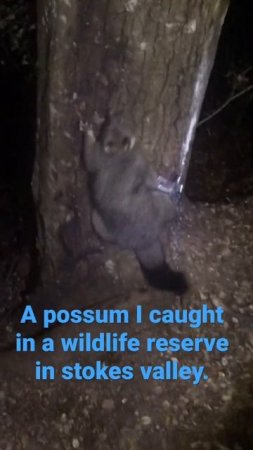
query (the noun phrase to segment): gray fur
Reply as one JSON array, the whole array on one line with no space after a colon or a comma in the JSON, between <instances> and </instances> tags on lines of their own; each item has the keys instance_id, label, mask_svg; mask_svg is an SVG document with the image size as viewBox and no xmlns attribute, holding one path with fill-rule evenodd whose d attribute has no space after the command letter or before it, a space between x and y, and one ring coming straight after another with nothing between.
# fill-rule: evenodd
<instances>
[{"instance_id":1,"label":"gray fur","mask_svg":"<svg viewBox=\"0 0 253 450\"><path fill-rule=\"evenodd\" d=\"M161 266L172 273L166 264L163 250L160 241L160 236L162 232L175 215L175 207L168 195L159 190L156 173L138 150L131 135L120 127L116 121L112 120L104 126L97 140L91 138L91 134L87 134L85 154L86 167L90 175L91 198L93 207L92 219L93 225L98 235L104 240L117 244L120 248L134 250L145 275L145 268L149 271L156 270Z\"/></svg>"}]
</instances>

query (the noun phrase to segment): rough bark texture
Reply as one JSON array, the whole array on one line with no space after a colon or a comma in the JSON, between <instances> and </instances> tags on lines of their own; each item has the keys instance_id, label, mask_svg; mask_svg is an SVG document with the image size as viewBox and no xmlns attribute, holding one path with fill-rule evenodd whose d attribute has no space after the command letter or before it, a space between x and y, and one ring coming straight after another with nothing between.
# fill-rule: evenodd
<instances>
[{"instance_id":1,"label":"rough bark texture","mask_svg":"<svg viewBox=\"0 0 253 450\"><path fill-rule=\"evenodd\" d=\"M39 238L38 243L42 262L50 275L55 274L63 262L66 248L74 256L78 254L74 246L88 249L89 223L88 200L84 172L80 166L80 155L82 151L82 134L79 127L79 122L91 124L96 129L108 110L121 111L126 123L135 134L148 158L167 177L178 175L183 186L190 154L190 147L216 50L218 40L228 5L228 0L163 0L156 2L152 0L102 0L51 2L39 0L39 43L38 146L33 183L34 193L38 209Z\"/></svg>"}]
</instances>

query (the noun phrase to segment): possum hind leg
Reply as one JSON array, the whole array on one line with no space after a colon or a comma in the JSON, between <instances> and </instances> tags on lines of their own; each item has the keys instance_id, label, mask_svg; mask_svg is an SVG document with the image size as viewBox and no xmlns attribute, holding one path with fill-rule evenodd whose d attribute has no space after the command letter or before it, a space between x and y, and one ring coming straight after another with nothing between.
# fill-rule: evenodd
<instances>
[{"instance_id":1,"label":"possum hind leg","mask_svg":"<svg viewBox=\"0 0 253 450\"><path fill-rule=\"evenodd\" d=\"M183 273L174 271L170 268L166 261L164 252L161 244L159 240L157 240L150 246L148 248L136 251L135 252L144 276L148 282L153 288L165 291L171 291L178 295L182 295L186 292L188 288L188 284L186 279Z\"/></svg>"}]
</instances>

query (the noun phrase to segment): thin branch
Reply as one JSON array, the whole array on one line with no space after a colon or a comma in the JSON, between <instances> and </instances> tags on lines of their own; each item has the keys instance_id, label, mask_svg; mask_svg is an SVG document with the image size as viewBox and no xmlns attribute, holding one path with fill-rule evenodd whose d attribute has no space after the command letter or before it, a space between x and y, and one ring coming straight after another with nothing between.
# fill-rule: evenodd
<instances>
[{"instance_id":1,"label":"thin branch","mask_svg":"<svg viewBox=\"0 0 253 450\"><path fill-rule=\"evenodd\" d=\"M206 122L213 118L215 116L228 106L230 103L239 97L243 95L247 92L253 89L253 84L243 90L234 95L226 100L220 107L207 116L202 120L198 122L197 127L201 126L202 125Z\"/></svg>"}]
</instances>

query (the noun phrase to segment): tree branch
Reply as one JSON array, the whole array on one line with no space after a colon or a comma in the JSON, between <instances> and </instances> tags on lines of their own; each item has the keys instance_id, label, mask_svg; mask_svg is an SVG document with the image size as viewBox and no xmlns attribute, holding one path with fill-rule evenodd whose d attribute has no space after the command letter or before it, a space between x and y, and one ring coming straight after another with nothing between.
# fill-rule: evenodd
<instances>
[{"instance_id":1,"label":"tree branch","mask_svg":"<svg viewBox=\"0 0 253 450\"><path fill-rule=\"evenodd\" d=\"M198 122L197 127L201 126L202 125L206 122L213 118L215 116L228 106L230 103L239 97L243 95L247 92L253 89L253 84L243 90L234 95L226 100L220 107L207 116L202 120Z\"/></svg>"}]
</instances>

